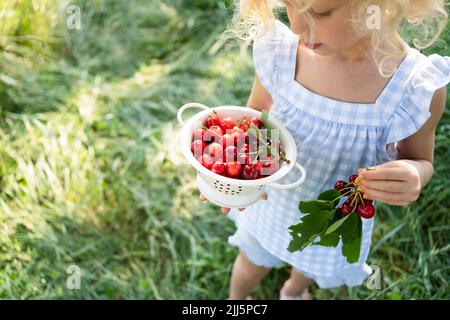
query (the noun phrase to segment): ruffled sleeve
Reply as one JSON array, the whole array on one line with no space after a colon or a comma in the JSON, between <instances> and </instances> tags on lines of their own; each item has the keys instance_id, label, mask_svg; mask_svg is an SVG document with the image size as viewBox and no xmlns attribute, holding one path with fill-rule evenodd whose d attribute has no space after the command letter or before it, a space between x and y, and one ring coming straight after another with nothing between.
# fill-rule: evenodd
<instances>
[{"instance_id":1,"label":"ruffled sleeve","mask_svg":"<svg viewBox=\"0 0 450 320\"><path fill-rule=\"evenodd\" d=\"M450 82L450 57L445 57L435 54L426 57L421 54L422 58L417 67L410 75L410 80L407 84L404 96L391 117L388 124L387 144L394 143L404 139L418 131L425 123L431 115L429 110L431 101L436 90L445 86Z\"/></svg>"},{"instance_id":2,"label":"ruffled sleeve","mask_svg":"<svg viewBox=\"0 0 450 320\"><path fill-rule=\"evenodd\" d=\"M272 20L271 27L267 33L261 36L262 31L262 27L259 28L257 34L259 35L254 39L253 48L253 59L256 73L260 81L267 91L272 95L275 90L274 89L278 81L278 60L284 39L290 30L288 27L278 20Z\"/></svg>"}]
</instances>

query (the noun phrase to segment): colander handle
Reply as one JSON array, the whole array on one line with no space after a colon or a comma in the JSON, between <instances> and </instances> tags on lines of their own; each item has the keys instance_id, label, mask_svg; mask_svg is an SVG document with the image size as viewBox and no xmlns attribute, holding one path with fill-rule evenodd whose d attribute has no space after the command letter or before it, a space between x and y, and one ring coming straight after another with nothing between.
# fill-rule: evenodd
<instances>
[{"instance_id":1,"label":"colander handle","mask_svg":"<svg viewBox=\"0 0 450 320\"><path fill-rule=\"evenodd\" d=\"M178 110L177 114L177 118L180 125L184 125L184 122L182 118L182 114L186 109L193 108L209 109L208 107L202 104L198 103L189 103L184 105Z\"/></svg>"},{"instance_id":2,"label":"colander handle","mask_svg":"<svg viewBox=\"0 0 450 320\"><path fill-rule=\"evenodd\" d=\"M301 176L297 181L287 184L271 183L267 185L278 189L288 189L293 188L303 183L306 177L306 172L304 168L297 162L295 162L294 165L300 170L301 174Z\"/></svg>"}]
</instances>

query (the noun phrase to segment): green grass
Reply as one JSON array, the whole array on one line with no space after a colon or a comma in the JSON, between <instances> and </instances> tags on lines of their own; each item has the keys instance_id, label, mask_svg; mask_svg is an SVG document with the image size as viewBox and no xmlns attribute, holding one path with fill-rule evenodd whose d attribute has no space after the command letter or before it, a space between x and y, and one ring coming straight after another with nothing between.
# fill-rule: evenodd
<instances>
[{"instance_id":1,"label":"green grass","mask_svg":"<svg viewBox=\"0 0 450 320\"><path fill-rule=\"evenodd\" d=\"M227 297L230 271L238 249L227 245L227 238L235 229L233 223L221 215L216 207L199 203L194 170L184 161L174 138L177 132L176 111L185 102L197 101L208 105L245 104L254 77L250 52L241 56L237 47L212 53L211 49L226 26L231 13L221 1L203 0L144 1L78 1L82 14L82 30L65 29L65 7L69 2L38 1L24 1L3 1L0 12L12 13L1 22L0 81L0 298L27 299L53 298L202 299L222 299ZM448 256L449 247L450 169L450 115L448 107L436 133L435 175L417 202L406 208L379 205L369 263L380 266L382 274L382 290L370 290L366 288L323 290L313 287L313 295L318 299L446 299L450 298ZM276 299L281 285L288 276L287 267L283 265L269 273L255 292L255 298ZM66 268L74 263L82 269L81 290L68 290ZM449 30L440 43L428 51L448 55Z\"/></svg>"}]
</instances>

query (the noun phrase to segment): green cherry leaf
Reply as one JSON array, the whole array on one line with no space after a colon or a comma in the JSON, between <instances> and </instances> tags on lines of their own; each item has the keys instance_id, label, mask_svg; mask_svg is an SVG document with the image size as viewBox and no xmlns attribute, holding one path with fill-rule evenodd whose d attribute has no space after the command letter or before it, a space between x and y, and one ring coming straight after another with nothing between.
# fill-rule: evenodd
<instances>
[{"instance_id":1,"label":"green cherry leaf","mask_svg":"<svg viewBox=\"0 0 450 320\"><path fill-rule=\"evenodd\" d=\"M355 225L353 228L349 227L348 230L353 230L350 232L342 233L342 238L343 242L342 251L343 255L347 258L348 263L354 263L358 262L360 256L362 236L362 222L361 218L355 214L351 214L350 216L354 216L356 218L346 220L346 223Z\"/></svg>"},{"instance_id":2,"label":"green cherry leaf","mask_svg":"<svg viewBox=\"0 0 450 320\"><path fill-rule=\"evenodd\" d=\"M340 235L338 231L337 231L330 233L321 235L320 240L321 241L315 242L314 241L313 245L317 245L329 247L336 247L338 244L340 239Z\"/></svg>"},{"instance_id":3,"label":"green cherry leaf","mask_svg":"<svg viewBox=\"0 0 450 320\"><path fill-rule=\"evenodd\" d=\"M350 235L354 235L356 231L358 224L358 220L360 220L360 217L354 212L348 215L349 218L343 223L339 229L342 236L343 234Z\"/></svg>"},{"instance_id":4,"label":"green cherry leaf","mask_svg":"<svg viewBox=\"0 0 450 320\"><path fill-rule=\"evenodd\" d=\"M263 124L265 128L267 131L267 138L270 139L271 139L271 133L270 129L271 129L268 119L269 112L267 110L263 110L261 114L260 120Z\"/></svg>"},{"instance_id":5,"label":"green cherry leaf","mask_svg":"<svg viewBox=\"0 0 450 320\"><path fill-rule=\"evenodd\" d=\"M342 253L350 264L358 262L361 253L362 231L362 220L356 213L352 213L344 217L340 208L336 208L341 197L340 191L332 189L324 191L320 194L317 200L300 201L299 210L304 213L299 224L288 227L291 232L292 240L289 245L288 250L291 252L300 251L310 245L316 245L328 247L337 247L342 238ZM317 237L321 240L316 241Z\"/></svg>"},{"instance_id":6,"label":"green cherry leaf","mask_svg":"<svg viewBox=\"0 0 450 320\"><path fill-rule=\"evenodd\" d=\"M261 113L261 115L260 119L262 123L263 123L266 128L270 128L269 121L268 123L268 118L269 112L267 110L263 110Z\"/></svg>"},{"instance_id":7,"label":"green cherry leaf","mask_svg":"<svg viewBox=\"0 0 450 320\"><path fill-rule=\"evenodd\" d=\"M330 201L320 200L312 200L310 201L301 201L299 206L299 210L304 213L319 213L323 211L327 211L332 209L334 208L331 202Z\"/></svg>"},{"instance_id":8,"label":"green cherry leaf","mask_svg":"<svg viewBox=\"0 0 450 320\"><path fill-rule=\"evenodd\" d=\"M350 213L349 215L345 216L345 217L338 220L333 223L329 226L325 232L325 235L329 234L337 230L351 215Z\"/></svg>"},{"instance_id":9,"label":"green cherry leaf","mask_svg":"<svg viewBox=\"0 0 450 320\"><path fill-rule=\"evenodd\" d=\"M290 226L289 228L292 238L293 238L288 248L290 252L301 250L312 244L313 241L318 237L323 234L326 229L328 225L329 220L332 218L334 211L328 210L330 211L322 211L318 213L313 213L304 215L301 219L301 221L299 224Z\"/></svg>"},{"instance_id":10,"label":"green cherry leaf","mask_svg":"<svg viewBox=\"0 0 450 320\"><path fill-rule=\"evenodd\" d=\"M322 200L333 201L334 199L334 203L333 204L335 208L338 205L341 194L339 190L331 189L330 189L323 192L319 195L318 200Z\"/></svg>"}]
</instances>

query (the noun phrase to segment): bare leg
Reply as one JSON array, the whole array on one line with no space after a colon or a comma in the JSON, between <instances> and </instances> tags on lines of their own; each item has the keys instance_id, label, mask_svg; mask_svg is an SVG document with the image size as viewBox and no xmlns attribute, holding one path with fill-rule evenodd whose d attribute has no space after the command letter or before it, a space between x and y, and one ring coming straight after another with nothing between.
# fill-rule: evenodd
<instances>
[{"instance_id":1,"label":"bare leg","mask_svg":"<svg viewBox=\"0 0 450 320\"><path fill-rule=\"evenodd\" d=\"M229 299L234 300L244 300L259 283L261 279L272 269L263 267L257 266L252 263L240 252L235 261L233 266L229 296Z\"/></svg>"},{"instance_id":2,"label":"bare leg","mask_svg":"<svg viewBox=\"0 0 450 320\"><path fill-rule=\"evenodd\" d=\"M313 280L306 277L301 273L297 272L294 268L292 268L290 278L285 282L281 291L286 295L289 296L298 296L313 283Z\"/></svg>"}]
</instances>

